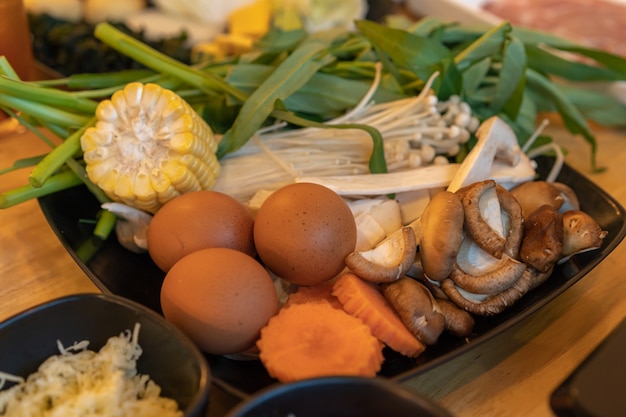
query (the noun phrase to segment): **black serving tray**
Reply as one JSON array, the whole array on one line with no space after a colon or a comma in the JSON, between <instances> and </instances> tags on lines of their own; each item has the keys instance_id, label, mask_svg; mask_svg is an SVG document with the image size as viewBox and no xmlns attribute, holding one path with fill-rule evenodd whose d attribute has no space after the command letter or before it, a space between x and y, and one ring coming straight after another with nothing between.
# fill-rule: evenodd
<instances>
[{"instance_id":1,"label":"black serving tray","mask_svg":"<svg viewBox=\"0 0 626 417\"><path fill-rule=\"evenodd\" d=\"M529 317L583 277L607 256L621 241L626 233L624 208L606 192L574 169L565 164L557 180L570 186L579 196L583 210L593 216L608 233L602 248L577 255L568 261L556 267L551 277L544 283L501 314L491 317L477 317L473 334L468 339L460 339L444 334L435 346L430 347L415 360L388 351L380 376L403 381L435 367L499 335L507 329ZM159 294L164 273L157 268L147 254L136 254L124 249L113 236L104 242L92 237L93 221L99 212L99 204L85 187L78 187L40 198L39 202L42 210L50 225L73 258L100 290L122 296L138 302L160 313ZM209 355L208 359L215 382L222 389L234 396L242 399L274 383L258 360L243 361ZM551 158L541 157L537 159L539 177L545 177L554 162Z\"/></svg>"}]
</instances>

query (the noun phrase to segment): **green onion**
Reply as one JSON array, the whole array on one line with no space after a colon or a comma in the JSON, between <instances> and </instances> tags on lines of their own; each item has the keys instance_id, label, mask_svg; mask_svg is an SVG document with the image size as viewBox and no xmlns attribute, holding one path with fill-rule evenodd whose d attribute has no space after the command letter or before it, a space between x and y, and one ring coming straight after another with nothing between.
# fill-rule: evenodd
<instances>
[{"instance_id":1,"label":"green onion","mask_svg":"<svg viewBox=\"0 0 626 417\"><path fill-rule=\"evenodd\" d=\"M33 101L43 104L52 106L81 113L94 113L98 103L95 101L79 97L68 92L61 90L40 87L35 84L12 80L4 76L0 76L0 94L12 96L18 96L29 97Z\"/></svg>"},{"instance_id":2,"label":"green onion","mask_svg":"<svg viewBox=\"0 0 626 417\"><path fill-rule=\"evenodd\" d=\"M66 127L76 127L84 125L90 118L84 115L65 110L61 110L53 105L49 105L35 102L36 97L21 98L0 94L0 106L14 109L20 112L49 123L55 124Z\"/></svg>"},{"instance_id":3,"label":"green onion","mask_svg":"<svg viewBox=\"0 0 626 417\"><path fill-rule=\"evenodd\" d=\"M94 236L103 240L106 240L110 233L114 230L117 219L115 214L107 210L101 210L100 215L97 222L93 232Z\"/></svg>"},{"instance_id":4,"label":"green onion","mask_svg":"<svg viewBox=\"0 0 626 417\"><path fill-rule=\"evenodd\" d=\"M95 125L95 118L92 118L89 122L85 124L78 130L69 136L63 143L52 150L35 168L31 173L29 177L29 181L32 186L36 188L42 187L45 182L62 166L80 150L80 139L85 130L89 127Z\"/></svg>"},{"instance_id":5,"label":"green onion","mask_svg":"<svg viewBox=\"0 0 626 417\"><path fill-rule=\"evenodd\" d=\"M82 180L75 175L72 171L65 171L49 177L44 187L37 188L27 185L16 188L0 194L0 208L9 208L27 201L31 199L37 198L80 185L83 184Z\"/></svg>"},{"instance_id":6,"label":"green onion","mask_svg":"<svg viewBox=\"0 0 626 417\"><path fill-rule=\"evenodd\" d=\"M140 41L118 30L109 23L103 22L95 26L94 36L116 50L130 57L149 68L162 73L170 75L183 80L187 83L211 95L219 93L226 93L243 102L248 97L218 77L209 72L204 72L182 63L159 52Z\"/></svg>"},{"instance_id":7,"label":"green onion","mask_svg":"<svg viewBox=\"0 0 626 417\"><path fill-rule=\"evenodd\" d=\"M243 146L254 133L272 113L276 100L284 100L304 85L322 67L334 61L333 57L325 53L330 44L338 34L333 32L310 37L295 49L250 96L245 102L230 130L221 139L218 150L218 157L222 157L227 154L233 152Z\"/></svg>"}]
</instances>

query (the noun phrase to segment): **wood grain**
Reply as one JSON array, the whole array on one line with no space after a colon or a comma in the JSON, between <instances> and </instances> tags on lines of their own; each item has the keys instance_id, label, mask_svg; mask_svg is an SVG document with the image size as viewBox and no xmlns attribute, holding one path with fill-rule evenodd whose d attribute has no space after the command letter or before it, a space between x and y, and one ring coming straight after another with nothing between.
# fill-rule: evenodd
<instances>
[{"instance_id":1,"label":"wood grain","mask_svg":"<svg viewBox=\"0 0 626 417\"><path fill-rule=\"evenodd\" d=\"M98 290L65 250L45 219L36 201L31 201L0 211L0 321L28 308L57 297L80 292L97 292ZM39 138L29 132L18 132L8 135L0 136L0 169L11 165L15 160L41 154L50 150ZM1 176L0 190L5 191L28 183L28 168Z\"/></svg>"}]
</instances>

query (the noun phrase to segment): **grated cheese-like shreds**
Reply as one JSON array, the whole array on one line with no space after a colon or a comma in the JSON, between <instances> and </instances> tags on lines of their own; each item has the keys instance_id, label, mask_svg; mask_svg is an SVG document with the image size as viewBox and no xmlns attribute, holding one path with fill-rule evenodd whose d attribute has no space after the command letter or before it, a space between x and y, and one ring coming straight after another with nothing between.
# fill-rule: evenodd
<instances>
[{"instance_id":1,"label":"grated cheese-like shreds","mask_svg":"<svg viewBox=\"0 0 626 417\"><path fill-rule=\"evenodd\" d=\"M87 342L80 342L65 348L58 342L60 354L52 356L42 363L37 371L28 376L25 380L0 372L0 389L3 381L14 381L19 383L0 392L0 416L15 417L68 417L77 416L154 417L183 416L176 403L173 399L161 397L161 388L147 375L138 374L135 363L143 351L137 342L139 326L137 323L133 332L127 331L118 336L109 338L106 344L97 352L87 350Z\"/></svg>"}]
</instances>

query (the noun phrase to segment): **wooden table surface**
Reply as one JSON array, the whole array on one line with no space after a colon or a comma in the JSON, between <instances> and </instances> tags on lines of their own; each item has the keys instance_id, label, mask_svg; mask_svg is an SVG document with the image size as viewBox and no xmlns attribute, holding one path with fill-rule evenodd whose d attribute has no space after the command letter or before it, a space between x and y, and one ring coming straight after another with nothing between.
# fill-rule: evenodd
<instances>
[{"instance_id":1,"label":"wooden table surface","mask_svg":"<svg viewBox=\"0 0 626 417\"><path fill-rule=\"evenodd\" d=\"M500 336L409 382L414 387L439 402L457 416L471 417L498 416L552 416L548 397L555 388L598 344L626 315L626 280L623 273L626 246L622 244L589 274L540 311ZM67 253L45 220L36 201L0 211L0 320L43 302L63 295L98 290ZM599 143L599 161L607 170L602 173L590 173L588 146L582 139L569 135L557 125L547 130L570 151L566 162L588 176L613 196L622 204L626 205L626 132L596 130ZM17 159L46 152L46 146L30 132L0 136L0 170ZM1 177L0 192L25 183L28 169Z\"/></svg>"}]
</instances>

